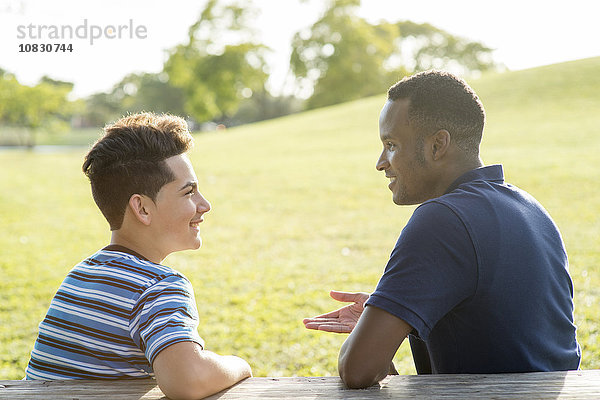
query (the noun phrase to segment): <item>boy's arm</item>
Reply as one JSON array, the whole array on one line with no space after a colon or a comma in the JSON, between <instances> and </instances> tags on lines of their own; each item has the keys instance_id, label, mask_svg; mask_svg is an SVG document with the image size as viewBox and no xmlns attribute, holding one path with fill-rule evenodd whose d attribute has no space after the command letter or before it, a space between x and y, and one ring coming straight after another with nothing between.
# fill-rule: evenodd
<instances>
[{"instance_id":1,"label":"boy's arm","mask_svg":"<svg viewBox=\"0 0 600 400\"><path fill-rule=\"evenodd\" d=\"M156 357L153 363L153 368L158 385L165 395L172 399L200 399L218 392L231 386L241 380L252 376L251 368L245 360L235 356L222 356L202 349L200 345L194 342L187 341L173 344L160 352Z\"/></svg>"}]
</instances>

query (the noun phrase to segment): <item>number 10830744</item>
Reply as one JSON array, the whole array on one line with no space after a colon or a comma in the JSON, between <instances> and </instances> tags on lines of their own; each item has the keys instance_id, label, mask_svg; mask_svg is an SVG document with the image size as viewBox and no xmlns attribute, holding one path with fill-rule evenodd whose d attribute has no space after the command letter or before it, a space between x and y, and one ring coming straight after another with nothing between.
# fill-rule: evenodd
<instances>
[{"instance_id":1,"label":"number 10830744","mask_svg":"<svg viewBox=\"0 0 600 400\"><path fill-rule=\"evenodd\" d=\"M73 44L45 43L38 44L36 43L28 43L24 44L19 44L19 53L39 53L62 52L73 52Z\"/></svg>"}]
</instances>

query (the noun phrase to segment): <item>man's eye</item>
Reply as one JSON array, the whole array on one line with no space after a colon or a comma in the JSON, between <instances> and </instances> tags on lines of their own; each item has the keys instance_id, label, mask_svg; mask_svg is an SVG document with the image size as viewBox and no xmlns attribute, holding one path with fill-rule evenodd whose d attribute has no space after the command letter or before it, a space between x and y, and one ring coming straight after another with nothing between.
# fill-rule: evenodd
<instances>
[{"instance_id":1,"label":"man's eye","mask_svg":"<svg viewBox=\"0 0 600 400\"><path fill-rule=\"evenodd\" d=\"M386 144L387 148L391 150L392 149L395 147L394 143L390 142L387 142Z\"/></svg>"}]
</instances>

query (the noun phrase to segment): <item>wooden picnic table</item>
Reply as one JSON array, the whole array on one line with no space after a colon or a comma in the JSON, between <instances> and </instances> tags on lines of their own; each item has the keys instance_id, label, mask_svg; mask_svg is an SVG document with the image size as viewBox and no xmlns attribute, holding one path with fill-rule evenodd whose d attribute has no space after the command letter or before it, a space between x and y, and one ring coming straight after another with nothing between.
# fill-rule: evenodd
<instances>
[{"instance_id":1,"label":"wooden picnic table","mask_svg":"<svg viewBox=\"0 0 600 400\"><path fill-rule=\"evenodd\" d=\"M582 370L580 371L523 373L515 374L431 375L418 376L414 375L389 376L378 384L366 389L356 390L346 388L338 377L292 377L274 378L256 377L245 380L230 388L208 398L213 399L322 399L525 399L600 399L600 370ZM91 400L127 400L134 399L153 400L165 398L153 379L123 380L19 381L0 381L0 399Z\"/></svg>"}]
</instances>

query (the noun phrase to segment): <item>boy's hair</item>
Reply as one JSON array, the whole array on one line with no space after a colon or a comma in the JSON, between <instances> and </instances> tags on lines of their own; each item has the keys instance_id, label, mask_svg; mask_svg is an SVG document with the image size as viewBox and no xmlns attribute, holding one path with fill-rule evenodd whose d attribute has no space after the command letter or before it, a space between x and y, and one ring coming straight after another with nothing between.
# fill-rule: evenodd
<instances>
[{"instance_id":1,"label":"boy's hair","mask_svg":"<svg viewBox=\"0 0 600 400\"><path fill-rule=\"evenodd\" d=\"M176 178L164 160L182 154L189 150L194 143L184 119L168 114L141 113L124 117L104 128L104 134L93 146L85 157L82 169L90 181L93 198L110 225L111 230L121 229L126 208L130 198L134 194L146 195L154 201L159 190L166 184L172 181Z\"/></svg>"},{"instance_id":2,"label":"boy's hair","mask_svg":"<svg viewBox=\"0 0 600 400\"><path fill-rule=\"evenodd\" d=\"M409 122L414 125L421 138L434 133L441 129L447 130L459 148L471 156L478 155L485 121L485 113L482 103L471 87L463 80L447 72L437 71L425 71L403 79L388 89L388 100L409 99Z\"/></svg>"}]
</instances>

